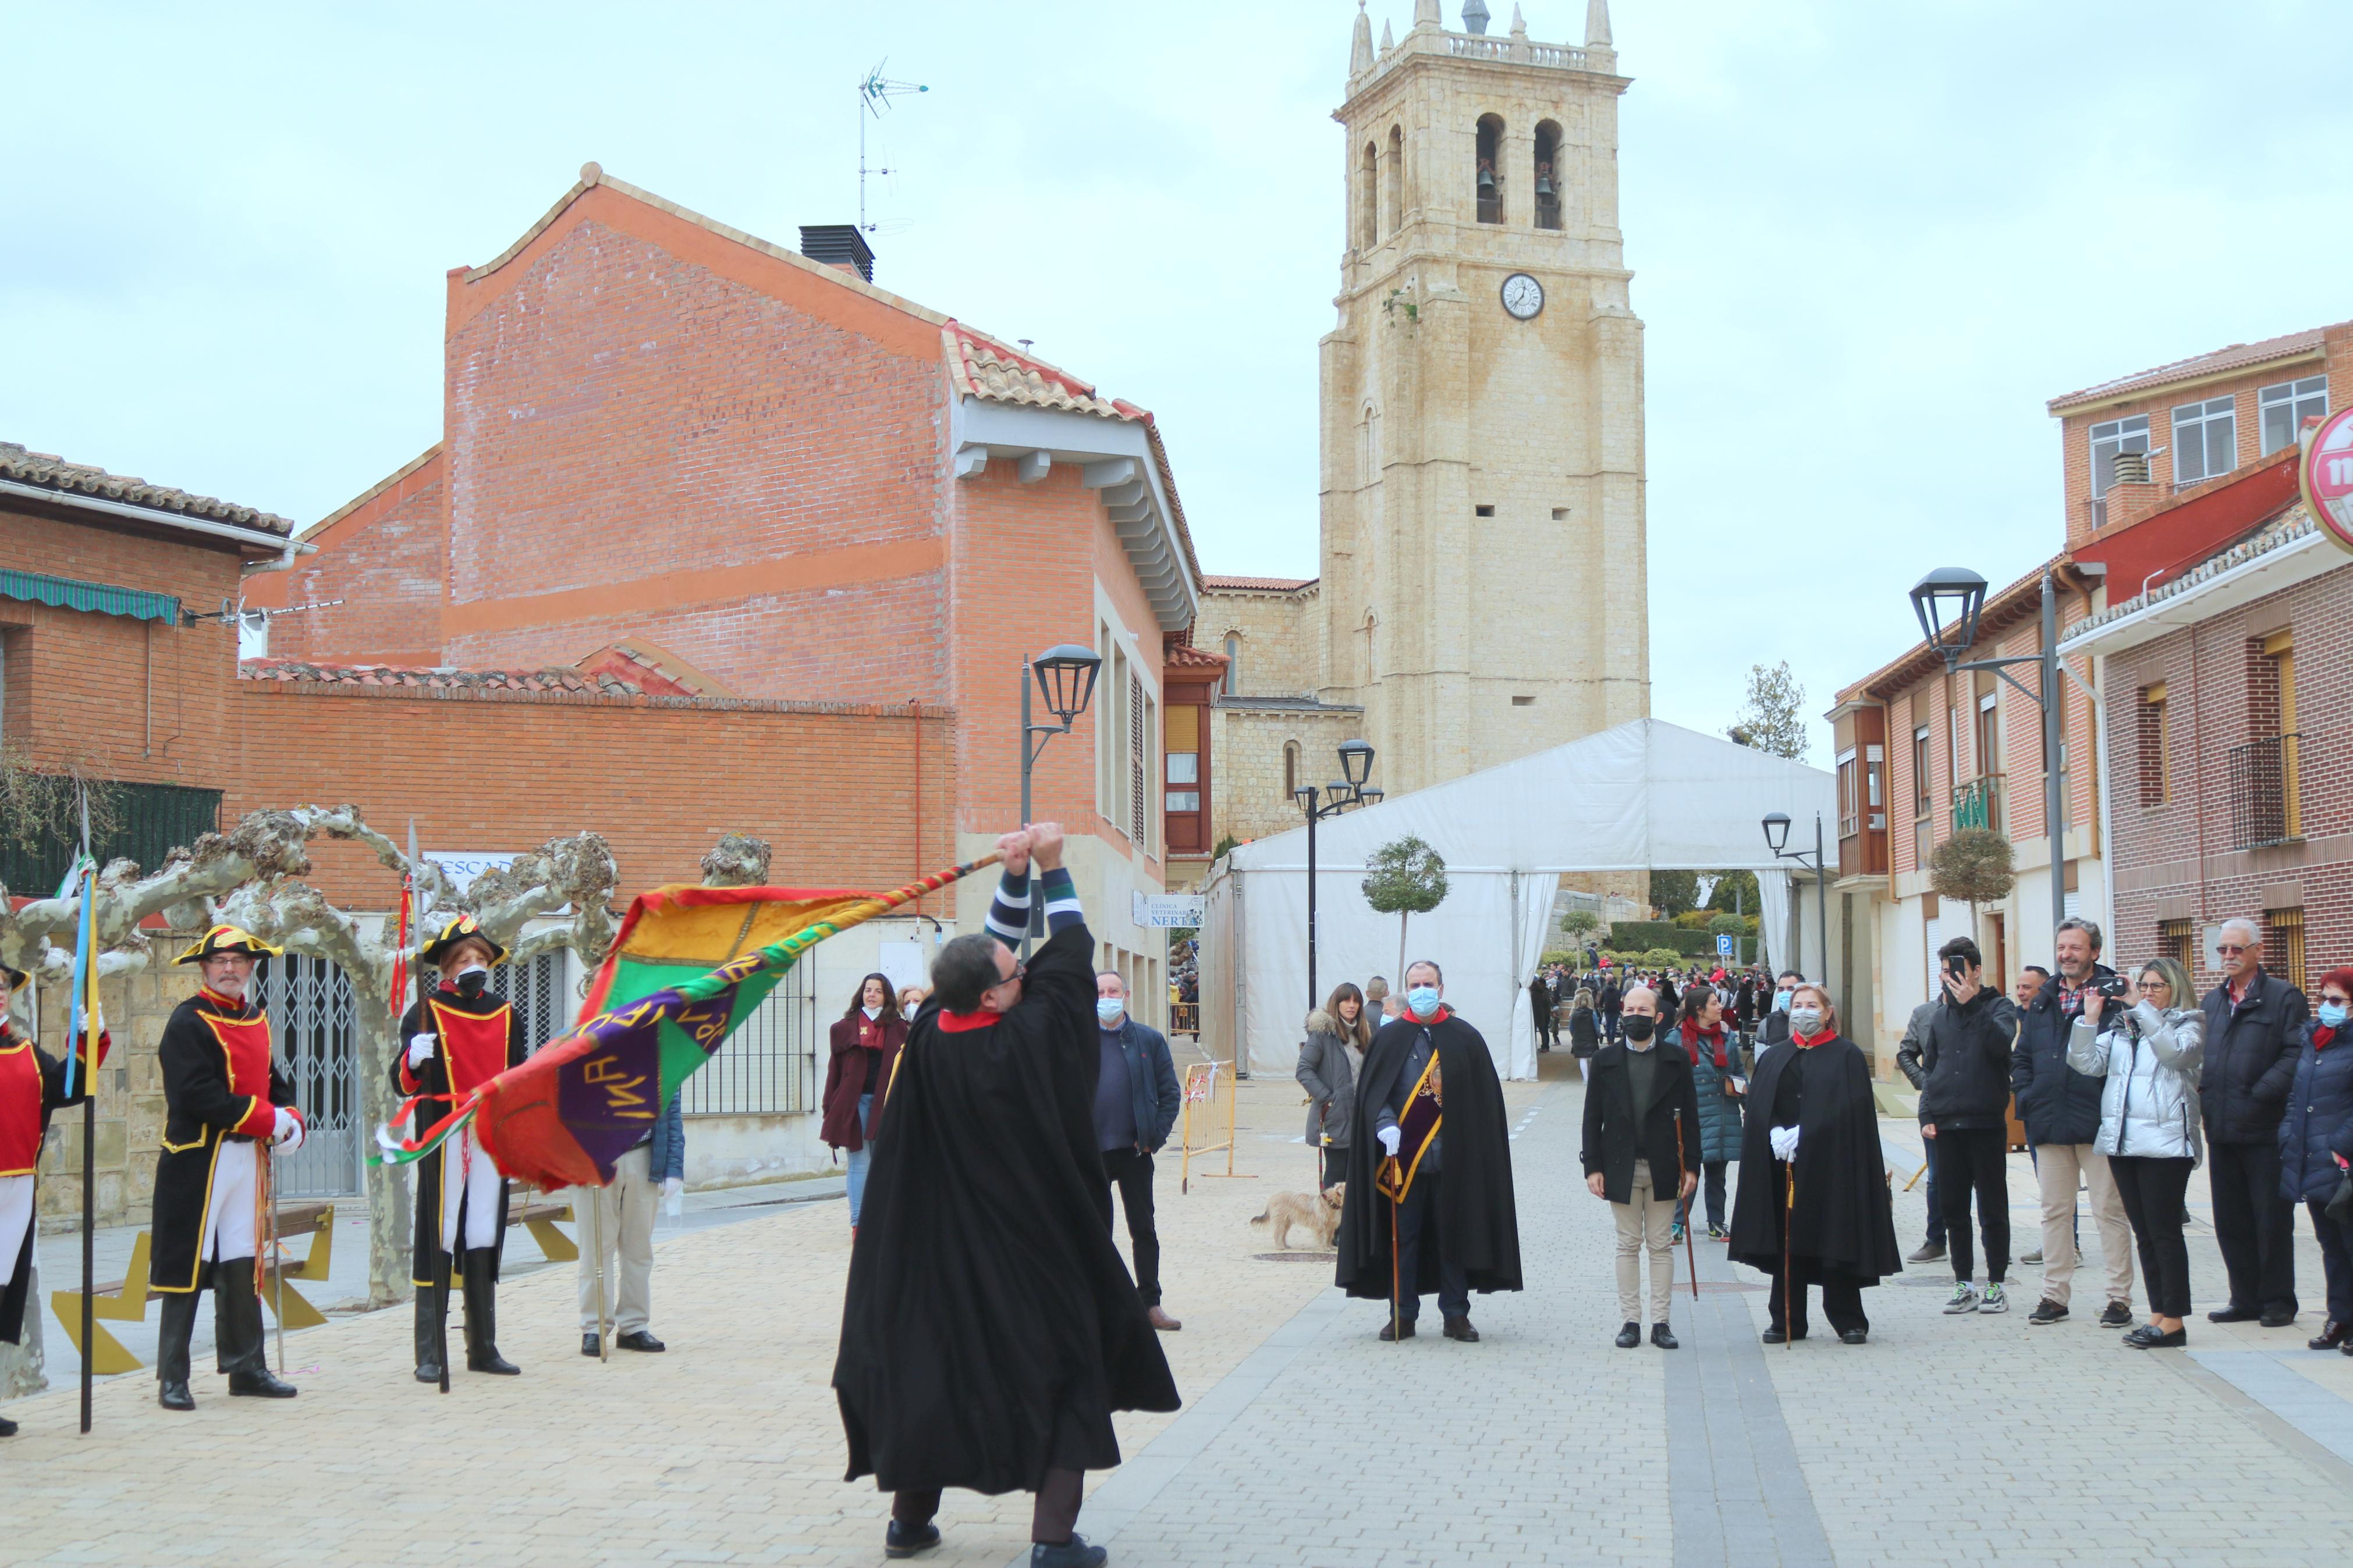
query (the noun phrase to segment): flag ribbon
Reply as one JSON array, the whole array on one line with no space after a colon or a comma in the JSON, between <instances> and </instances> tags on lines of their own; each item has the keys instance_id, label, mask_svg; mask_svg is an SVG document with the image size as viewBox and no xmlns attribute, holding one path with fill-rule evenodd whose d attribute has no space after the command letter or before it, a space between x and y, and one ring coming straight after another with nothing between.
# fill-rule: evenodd
<instances>
[{"instance_id":1,"label":"flag ribbon","mask_svg":"<svg viewBox=\"0 0 2353 1568\"><path fill-rule=\"evenodd\" d=\"M68 1037L69 1043L64 1079L64 1093L69 1098L75 1095L79 1072L92 1070L96 1058L95 1022L100 1011L97 990L97 965L95 961L94 889L97 867L87 854L79 854L58 894L79 899L75 953L71 974Z\"/></svg>"}]
</instances>

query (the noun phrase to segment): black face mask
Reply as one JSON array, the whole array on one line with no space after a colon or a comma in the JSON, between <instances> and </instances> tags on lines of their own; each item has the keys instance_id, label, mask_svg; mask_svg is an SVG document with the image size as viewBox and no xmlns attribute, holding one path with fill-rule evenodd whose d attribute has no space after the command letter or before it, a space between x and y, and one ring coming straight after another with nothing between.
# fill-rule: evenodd
<instances>
[{"instance_id":1,"label":"black face mask","mask_svg":"<svg viewBox=\"0 0 2353 1568\"><path fill-rule=\"evenodd\" d=\"M1626 1037L1638 1043L1651 1038L1655 1029L1655 1019L1643 1016L1628 1016L1621 1020L1621 1027Z\"/></svg>"},{"instance_id":2,"label":"black face mask","mask_svg":"<svg viewBox=\"0 0 2353 1568\"><path fill-rule=\"evenodd\" d=\"M472 970L460 974L457 980L456 986L458 993L461 997L470 1000L480 998L487 985L488 973L481 970Z\"/></svg>"}]
</instances>

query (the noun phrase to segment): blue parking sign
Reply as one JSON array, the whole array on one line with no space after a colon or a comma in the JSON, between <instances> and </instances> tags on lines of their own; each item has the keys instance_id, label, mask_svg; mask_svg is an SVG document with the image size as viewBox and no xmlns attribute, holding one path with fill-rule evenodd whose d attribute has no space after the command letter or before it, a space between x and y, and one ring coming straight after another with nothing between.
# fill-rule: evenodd
<instances>
[{"instance_id":1,"label":"blue parking sign","mask_svg":"<svg viewBox=\"0 0 2353 1568\"><path fill-rule=\"evenodd\" d=\"M1734 952L1734 937L1727 933L1718 933L1715 939L1717 954L1721 957L1731 957Z\"/></svg>"}]
</instances>

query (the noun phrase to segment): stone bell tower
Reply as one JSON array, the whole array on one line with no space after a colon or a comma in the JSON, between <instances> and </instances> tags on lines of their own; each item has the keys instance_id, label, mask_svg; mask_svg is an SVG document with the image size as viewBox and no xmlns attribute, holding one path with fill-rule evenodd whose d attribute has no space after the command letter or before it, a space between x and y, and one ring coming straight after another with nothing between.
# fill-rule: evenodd
<instances>
[{"instance_id":1,"label":"stone bell tower","mask_svg":"<svg viewBox=\"0 0 2353 1568\"><path fill-rule=\"evenodd\" d=\"M1360 7L1343 107L1348 203L1335 329L1321 342L1321 702L1360 706L1389 797L1556 745L1649 711L1641 327L1630 307L1617 202L1618 100L1630 82L1618 74L1606 0L1588 0L1584 47L1534 42L1515 4L1508 36L1490 36L1484 0L1463 5L1463 32L1445 30L1436 0L1415 0L1411 29L1376 47Z\"/></svg>"}]
</instances>

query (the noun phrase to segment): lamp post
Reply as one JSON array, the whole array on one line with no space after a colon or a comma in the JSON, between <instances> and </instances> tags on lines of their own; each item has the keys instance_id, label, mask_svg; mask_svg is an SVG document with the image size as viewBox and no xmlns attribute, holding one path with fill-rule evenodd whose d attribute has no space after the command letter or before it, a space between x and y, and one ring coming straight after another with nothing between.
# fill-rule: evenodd
<instances>
[{"instance_id":1,"label":"lamp post","mask_svg":"<svg viewBox=\"0 0 2353 1568\"><path fill-rule=\"evenodd\" d=\"M1029 824L1032 805L1032 773L1038 757L1052 736L1069 733L1077 716L1087 709L1103 660L1087 647L1064 643L1024 662L1020 687L1023 753L1020 778L1020 822L1025 828ZM1031 688L1033 678L1049 710L1060 721L1059 724L1032 723ZM1033 897L1021 951L1026 958L1031 938L1042 929L1041 900Z\"/></svg>"},{"instance_id":2,"label":"lamp post","mask_svg":"<svg viewBox=\"0 0 2353 1568\"><path fill-rule=\"evenodd\" d=\"M2065 919L2064 887L2063 803L2060 767L2063 742L2059 682L2063 675L2073 679L2058 655L2055 576L2047 566L2041 580L2040 647L2035 654L1970 660L1963 658L1975 644L1987 586L1986 579L1964 568L1946 567L1930 572L1911 590L1910 597L1928 647L1942 658L1947 672L1991 670L2040 706L2043 733L2046 829L2048 833L2052 929ZM2010 666L2038 665L2040 690L2031 690L2010 673Z\"/></svg>"},{"instance_id":3,"label":"lamp post","mask_svg":"<svg viewBox=\"0 0 2353 1568\"><path fill-rule=\"evenodd\" d=\"M1822 965L1821 983L1827 986L1829 957L1827 939L1827 882L1825 852L1820 813L1815 812L1815 846L1810 857L1802 851L1791 851L1785 849L1792 822L1787 813L1774 812L1761 819L1767 842L1778 859L1789 859L1814 870L1817 885L1818 932Z\"/></svg>"},{"instance_id":4,"label":"lamp post","mask_svg":"<svg viewBox=\"0 0 2353 1568\"><path fill-rule=\"evenodd\" d=\"M1376 753L1371 744L1357 738L1342 743L1338 749L1344 777L1319 789L1315 785L1299 785L1293 792L1307 816L1307 963L1311 1013L1318 1005L1316 965L1316 824L1324 817L1335 816L1351 806L1378 803L1386 793L1366 784Z\"/></svg>"}]
</instances>

